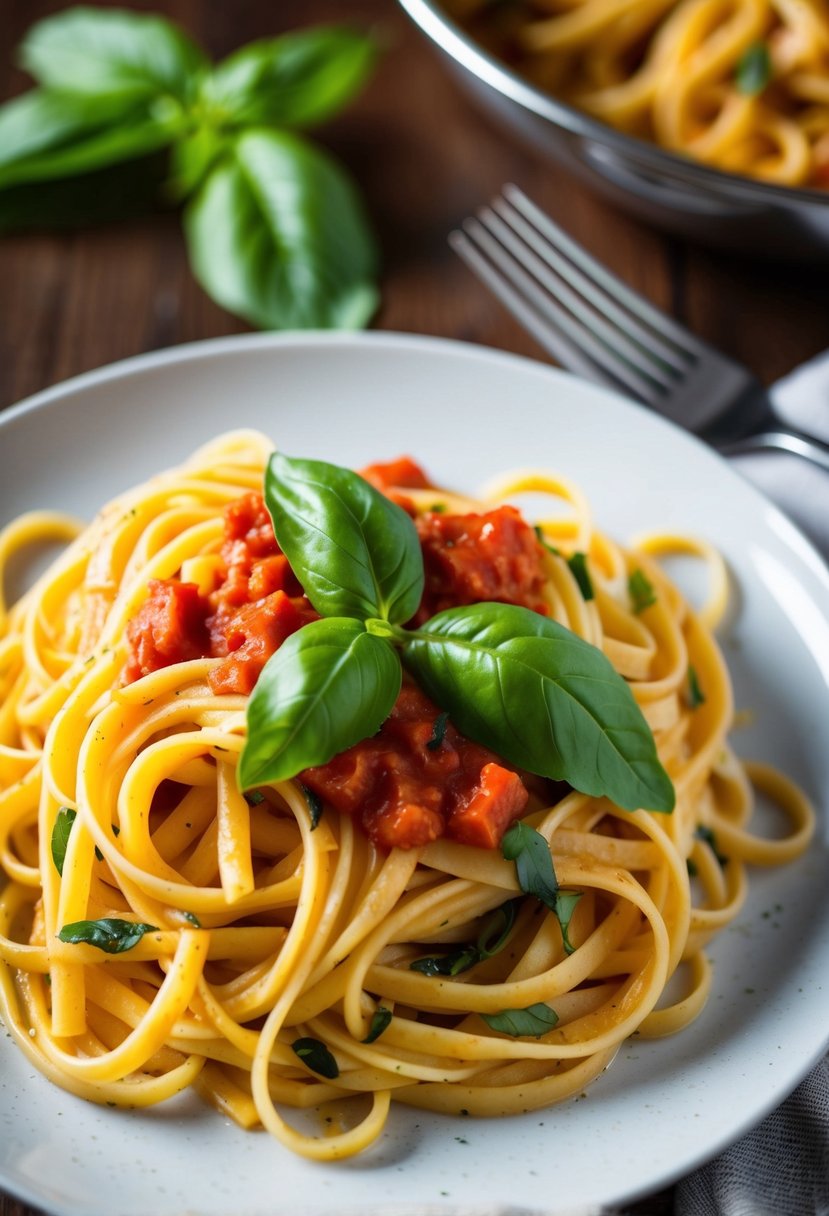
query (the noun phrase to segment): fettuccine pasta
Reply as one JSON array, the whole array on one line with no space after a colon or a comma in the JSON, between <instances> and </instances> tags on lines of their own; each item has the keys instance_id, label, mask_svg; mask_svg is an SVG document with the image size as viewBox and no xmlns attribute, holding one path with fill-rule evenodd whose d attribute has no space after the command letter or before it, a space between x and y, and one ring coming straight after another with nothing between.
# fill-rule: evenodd
<instances>
[{"instance_id":1,"label":"fettuccine pasta","mask_svg":"<svg viewBox=\"0 0 829 1216\"><path fill-rule=\"evenodd\" d=\"M474 501L434 488L403 488L417 518L459 517L531 491L553 504L538 524L544 612L603 651L634 692L677 793L674 813L632 811L547 781L533 780L523 820L549 842L560 889L571 897L569 928L519 885L516 867L496 848L479 848L444 836L417 847L380 848L354 817L314 803L301 779L279 782L243 796L234 775L246 728L246 693L215 690L223 657L188 657L124 678L148 587L179 579L209 591L227 574L222 515L242 496L260 491L270 443L246 431L221 437L185 463L110 503L88 527L45 512L23 517L0 535L0 574L27 545L72 538L63 555L0 620L0 855L7 882L0 898L0 1002L6 1027L27 1058L54 1083L94 1103L149 1107L189 1087L246 1129L262 1125L287 1147L312 1159L333 1160L359 1153L380 1136L392 1101L457 1115L500 1116L542 1107L582 1092L634 1031L646 1038L677 1033L701 1012L712 983L704 945L737 915L746 894L746 866L787 863L807 847L814 819L807 799L788 779L766 767L741 764L729 746L732 700L728 675L711 631L724 610L727 582L720 557L705 544L657 534L626 550L595 528L584 496L566 480L535 472L509 475ZM665 576L657 558L677 549L696 554L709 569L710 600L696 613ZM756 788L782 808L790 828L777 840L758 836L750 829ZM676 971L686 971L682 996L665 1003L663 990ZM356 1115L344 1114L341 1099L362 1095ZM73 939L66 926L90 925Z\"/></svg>"},{"instance_id":2,"label":"fettuccine pasta","mask_svg":"<svg viewBox=\"0 0 829 1216\"><path fill-rule=\"evenodd\" d=\"M829 188L829 9L824 0L507 0L496 5L486 0L445 0L445 7L489 47L538 86L617 129L721 169L788 186Z\"/></svg>"}]
</instances>

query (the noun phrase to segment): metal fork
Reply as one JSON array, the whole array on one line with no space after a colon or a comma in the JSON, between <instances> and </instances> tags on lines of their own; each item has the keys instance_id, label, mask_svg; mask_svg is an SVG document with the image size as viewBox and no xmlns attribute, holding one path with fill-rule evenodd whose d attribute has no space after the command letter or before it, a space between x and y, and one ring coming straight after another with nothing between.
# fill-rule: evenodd
<instances>
[{"instance_id":1,"label":"metal fork","mask_svg":"<svg viewBox=\"0 0 829 1216\"><path fill-rule=\"evenodd\" d=\"M473 271L554 358L570 370L636 398L679 425L698 434L727 455L774 448L796 454L829 471L829 444L783 424L774 412L768 393L747 368L727 357L650 304L602 266L516 187L508 184L498 198L463 223L462 230L450 234L450 244Z\"/></svg>"}]
</instances>

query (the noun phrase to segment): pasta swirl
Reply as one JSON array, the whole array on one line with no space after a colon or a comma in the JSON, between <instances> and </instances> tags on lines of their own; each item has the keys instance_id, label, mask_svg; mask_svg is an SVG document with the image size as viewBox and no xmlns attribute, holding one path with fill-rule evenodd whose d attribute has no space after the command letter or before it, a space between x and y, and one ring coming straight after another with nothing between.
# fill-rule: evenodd
<instances>
[{"instance_id":1,"label":"pasta swirl","mask_svg":"<svg viewBox=\"0 0 829 1216\"><path fill-rule=\"evenodd\" d=\"M245 737L245 694L215 691L211 679L222 659L190 656L124 683L132 626L153 581L182 577L209 585L221 566L222 512L261 484L270 444L260 435L239 431L208 444L183 465L112 501L87 528L48 513L23 517L0 534L0 571L30 543L69 539L65 552L16 605L0 609L0 858L7 880L0 899L0 1004L6 1026L25 1056L53 1082L95 1103L128 1107L152 1105L190 1086L245 1128L262 1125L288 1148L316 1160L335 1160L361 1152L381 1134L392 1101L448 1113L499 1116L548 1105L582 1091L633 1032L652 1038L678 1032L700 1013L712 983L703 947L738 911L746 891L746 865L781 865L807 848L814 812L798 787L766 766L741 765L727 743L733 715L729 678L711 631L724 610L727 581L721 558L706 544L668 536L649 537L627 550L595 529L585 497L568 481L531 470L503 478L475 502L436 488L403 490L415 512L480 510L530 491L551 501L550 517L541 519L544 611L603 651L628 682L650 725L678 799L673 815L621 810L609 801L536 781L523 821L549 843L560 888L574 897L567 942L559 918L521 888L515 866L499 852L441 838L418 848L379 849L350 816L326 807L318 819L299 779L275 783L244 797L234 771ZM696 614L664 574L657 558L677 548L697 555L710 569L711 600ZM772 841L750 830L755 788L778 804L790 822L788 834ZM431 956L439 961L482 940L470 966L432 971L411 965ZM546 1027L511 1030L504 1016L544 1012ZM682 967L688 973L682 998L665 1004L665 984ZM570 557L585 553L593 597L586 597ZM341 1098L368 1097L352 1122L341 1115Z\"/></svg>"}]
</instances>

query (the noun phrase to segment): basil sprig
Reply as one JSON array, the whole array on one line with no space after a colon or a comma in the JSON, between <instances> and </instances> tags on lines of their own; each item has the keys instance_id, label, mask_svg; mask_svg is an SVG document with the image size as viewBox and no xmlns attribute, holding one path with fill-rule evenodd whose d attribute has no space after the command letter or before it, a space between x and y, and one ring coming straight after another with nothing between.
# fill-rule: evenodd
<instances>
[{"instance_id":1,"label":"basil sprig","mask_svg":"<svg viewBox=\"0 0 829 1216\"><path fill-rule=\"evenodd\" d=\"M410 516L352 472L318 461L299 460L278 454L269 463L264 490L277 539L322 620L308 625L288 639L267 663L247 704L248 735L238 766L241 788L294 776L305 768L322 764L378 729L400 692L401 660L462 733L488 746L516 767L569 783L586 794L607 796L624 809L672 810L674 789L658 758L653 736L625 681L599 650L548 618L514 605L484 603L441 612L415 631L401 627L419 605L424 561Z\"/></svg>"},{"instance_id":2,"label":"basil sprig","mask_svg":"<svg viewBox=\"0 0 829 1216\"><path fill-rule=\"evenodd\" d=\"M356 327L367 323L377 304L375 247L358 197L346 174L329 155L298 133L333 116L362 87L376 57L371 39L342 27L310 29L250 44L215 66L184 32L165 18L126 10L79 7L48 17L31 27L20 49L20 61L39 86L0 107L0 231L37 225L54 228L112 217L118 206L129 215L152 198L127 162L140 162L156 196L159 192L154 154L170 149L165 195L187 203L184 223L191 263L203 288L223 306L261 328Z\"/></svg>"},{"instance_id":3,"label":"basil sprig","mask_svg":"<svg viewBox=\"0 0 829 1216\"><path fill-rule=\"evenodd\" d=\"M478 963L496 955L504 948L515 920L517 901L507 901L493 912L486 920L475 944L460 946L448 954L418 958L410 963L410 969L429 976L439 975L453 977L470 969Z\"/></svg>"},{"instance_id":4,"label":"basil sprig","mask_svg":"<svg viewBox=\"0 0 829 1216\"><path fill-rule=\"evenodd\" d=\"M575 948L569 938L569 924L581 893L560 890L554 868L549 844L543 836L529 825L520 821L512 824L504 835L501 844L503 858L515 861L516 878L522 891L535 897L552 911L559 922L565 953L572 954Z\"/></svg>"}]
</instances>

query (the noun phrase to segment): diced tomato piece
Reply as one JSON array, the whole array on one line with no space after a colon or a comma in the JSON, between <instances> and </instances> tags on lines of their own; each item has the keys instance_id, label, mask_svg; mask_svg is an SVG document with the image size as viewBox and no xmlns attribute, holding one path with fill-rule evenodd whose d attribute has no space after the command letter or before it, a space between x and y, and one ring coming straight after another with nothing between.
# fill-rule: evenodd
<instances>
[{"instance_id":1,"label":"diced tomato piece","mask_svg":"<svg viewBox=\"0 0 829 1216\"><path fill-rule=\"evenodd\" d=\"M489 601L517 604L544 614L545 606L541 593L544 581L541 547L534 531L514 507L504 506L485 513L453 514L429 513L419 516L416 522L423 552L426 580L423 600L414 622L420 624L437 612L451 607Z\"/></svg>"},{"instance_id":2,"label":"diced tomato piece","mask_svg":"<svg viewBox=\"0 0 829 1216\"><path fill-rule=\"evenodd\" d=\"M407 680L389 717L374 736L335 756L328 764L306 770L299 779L338 811L358 816L370 839L381 849L420 847L450 831L457 839L491 848L498 844L507 825L524 807L529 796L520 777L499 764L491 751L463 737L415 685ZM457 818L457 832L451 829Z\"/></svg>"},{"instance_id":3,"label":"diced tomato piece","mask_svg":"<svg viewBox=\"0 0 829 1216\"><path fill-rule=\"evenodd\" d=\"M495 848L500 842L507 828L513 820L521 815L528 801L528 792L518 774L494 762L489 762L481 770L478 784L472 791L468 800L459 802L451 812L446 829L447 836L462 843L483 848Z\"/></svg>"},{"instance_id":4,"label":"diced tomato piece","mask_svg":"<svg viewBox=\"0 0 829 1216\"><path fill-rule=\"evenodd\" d=\"M213 652L227 654L223 662L211 671L208 678L214 693L250 693L264 665L286 638L318 616L303 597L291 598L280 590L259 601L245 606L213 625Z\"/></svg>"},{"instance_id":5,"label":"diced tomato piece","mask_svg":"<svg viewBox=\"0 0 829 1216\"><path fill-rule=\"evenodd\" d=\"M226 506L224 513L224 535L226 544L242 541L251 557L256 558L264 557L279 552L270 517L262 494L253 491L243 495Z\"/></svg>"},{"instance_id":6,"label":"diced tomato piece","mask_svg":"<svg viewBox=\"0 0 829 1216\"><path fill-rule=\"evenodd\" d=\"M124 674L125 682L130 682L169 665L204 656L209 653L209 638L206 622L208 606L197 585L173 579L165 580L154 579L148 583L148 597L136 615L127 625L128 658Z\"/></svg>"},{"instance_id":7,"label":"diced tomato piece","mask_svg":"<svg viewBox=\"0 0 829 1216\"><path fill-rule=\"evenodd\" d=\"M360 470L360 475L377 489L383 491L396 487L403 488L425 489L430 488L430 482L422 468L408 456L402 456L392 461L375 463Z\"/></svg>"}]
</instances>

